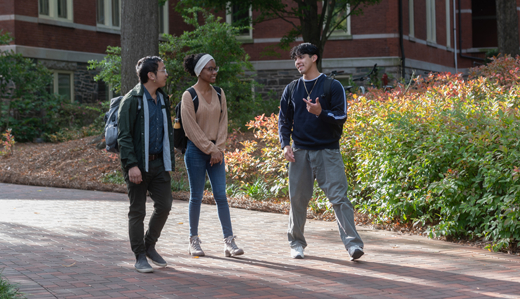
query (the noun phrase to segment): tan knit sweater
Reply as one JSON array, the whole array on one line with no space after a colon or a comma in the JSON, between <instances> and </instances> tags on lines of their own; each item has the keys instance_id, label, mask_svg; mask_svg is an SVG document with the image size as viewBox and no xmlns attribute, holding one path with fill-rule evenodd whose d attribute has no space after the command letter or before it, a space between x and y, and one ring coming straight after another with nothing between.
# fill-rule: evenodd
<instances>
[{"instance_id":1,"label":"tan knit sweater","mask_svg":"<svg viewBox=\"0 0 520 299\"><path fill-rule=\"evenodd\" d=\"M195 114L192 97L188 91L184 92L182 98L181 113L182 123L186 136L204 153L210 155L213 153L225 152L225 143L227 138L228 124L228 120L226 98L223 90L221 90L221 104L218 98L216 91L212 88L212 98L210 103L197 92L198 98L198 108ZM211 141L216 141L216 145Z\"/></svg>"}]
</instances>

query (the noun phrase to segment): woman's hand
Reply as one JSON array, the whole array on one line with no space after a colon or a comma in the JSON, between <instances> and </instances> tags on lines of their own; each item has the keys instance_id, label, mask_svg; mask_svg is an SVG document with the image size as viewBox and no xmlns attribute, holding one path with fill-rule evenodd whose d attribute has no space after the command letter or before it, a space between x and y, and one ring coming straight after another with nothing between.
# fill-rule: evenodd
<instances>
[{"instance_id":1,"label":"woman's hand","mask_svg":"<svg viewBox=\"0 0 520 299\"><path fill-rule=\"evenodd\" d=\"M214 166L213 165L218 163L222 164L223 156L222 152L218 151L220 152L212 153L211 154L210 166Z\"/></svg>"}]
</instances>

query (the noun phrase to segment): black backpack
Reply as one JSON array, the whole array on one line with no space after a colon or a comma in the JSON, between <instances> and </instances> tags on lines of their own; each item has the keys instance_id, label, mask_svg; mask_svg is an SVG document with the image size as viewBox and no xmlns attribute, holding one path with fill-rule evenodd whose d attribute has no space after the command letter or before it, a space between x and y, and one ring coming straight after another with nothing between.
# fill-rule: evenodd
<instances>
[{"instance_id":1,"label":"black backpack","mask_svg":"<svg viewBox=\"0 0 520 299\"><path fill-rule=\"evenodd\" d=\"M182 100L175 106L175 113L176 115L174 127L174 147L180 150L184 154L186 150L188 139L183 128L181 116L181 106ZM198 109L199 101L198 97L194 88L192 86L186 90L190 93L194 106L194 110L196 114ZM217 93L220 104L221 106L221 88L214 85L213 87ZM221 114L222 112L222 106L221 108Z\"/></svg>"}]
</instances>

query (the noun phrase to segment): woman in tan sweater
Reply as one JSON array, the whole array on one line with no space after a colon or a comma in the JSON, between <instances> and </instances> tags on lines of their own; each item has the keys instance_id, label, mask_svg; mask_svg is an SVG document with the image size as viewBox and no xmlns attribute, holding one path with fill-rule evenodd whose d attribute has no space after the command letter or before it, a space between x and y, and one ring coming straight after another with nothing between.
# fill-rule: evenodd
<instances>
[{"instance_id":1,"label":"woman in tan sweater","mask_svg":"<svg viewBox=\"0 0 520 299\"><path fill-rule=\"evenodd\" d=\"M215 83L218 70L215 60L211 55L200 53L186 56L184 60L184 69L193 76L198 77L198 81L193 87L197 96L193 98L189 91L184 92L182 98L181 117L186 136L189 138L185 155L185 163L188 174L190 187L189 216L190 229L189 246L189 254L196 256L205 256L201 246L201 242L198 236L198 228L201 205L207 173L210 180L215 201L216 201L219 219L222 227L224 239L224 251L226 256L242 255L244 251L235 245L226 193L226 178L224 156L225 144L227 137L228 124L226 98L223 90L217 87L213 87L210 83ZM198 101L198 105L193 104Z\"/></svg>"}]
</instances>

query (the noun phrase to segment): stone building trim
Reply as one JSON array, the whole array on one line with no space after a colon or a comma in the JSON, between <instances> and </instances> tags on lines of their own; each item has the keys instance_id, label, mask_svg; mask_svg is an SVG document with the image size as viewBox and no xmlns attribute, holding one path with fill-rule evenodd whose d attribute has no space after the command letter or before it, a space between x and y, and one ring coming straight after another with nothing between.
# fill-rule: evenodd
<instances>
[{"instance_id":1,"label":"stone building trim","mask_svg":"<svg viewBox=\"0 0 520 299\"><path fill-rule=\"evenodd\" d=\"M21 53L25 57L39 59L44 59L64 61L78 62L82 62L86 63L91 60L101 61L105 56L105 54L94 53L64 50L53 49L37 47L26 46L16 45L8 45L4 46L0 46L0 51L8 51L12 50L16 53Z\"/></svg>"}]
</instances>

